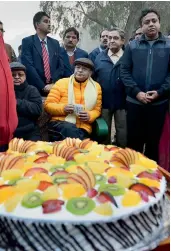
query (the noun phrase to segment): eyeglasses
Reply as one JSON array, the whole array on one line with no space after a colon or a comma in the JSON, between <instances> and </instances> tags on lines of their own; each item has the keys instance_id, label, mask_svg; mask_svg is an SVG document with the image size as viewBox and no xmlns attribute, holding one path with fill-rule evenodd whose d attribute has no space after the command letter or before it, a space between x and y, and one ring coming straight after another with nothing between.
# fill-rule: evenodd
<instances>
[{"instance_id":1,"label":"eyeglasses","mask_svg":"<svg viewBox=\"0 0 171 251\"><path fill-rule=\"evenodd\" d=\"M20 78L24 77L26 75L23 73L12 73L12 75L15 79L17 76Z\"/></svg>"},{"instance_id":2,"label":"eyeglasses","mask_svg":"<svg viewBox=\"0 0 171 251\"><path fill-rule=\"evenodd\" d=\"M0 32L4 33L5 32L2 27L0 30Z\"/></svg>"}]
</instances>

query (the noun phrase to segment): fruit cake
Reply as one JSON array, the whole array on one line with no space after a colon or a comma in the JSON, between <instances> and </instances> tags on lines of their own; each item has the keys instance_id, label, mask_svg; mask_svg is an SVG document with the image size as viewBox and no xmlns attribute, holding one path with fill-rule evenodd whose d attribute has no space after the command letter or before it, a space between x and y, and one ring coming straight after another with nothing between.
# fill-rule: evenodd
<instances>
[{"instance_id":1,"label":"fruit cake","mask_svg":"<svg viewBox=\"0 0 171 251\"><path fill-rule=\"evenodd\" d=\"M15 138L10 142L8 151L0 155L0 247L15 250L53 251L51 250L66 251L102 251L145 250L148 244L148 251L158 244L156 240L160 241L162 232L164 232L164 218L166 210L166 200L165 195L166 181L158 169L157 163L147 158L141 154L129 148L122 149L112 145L100 145L88 139L83 140L67 138L63 141L52 143L38 141L38 142L25 141Z\"/></svg>"}]
</instances>

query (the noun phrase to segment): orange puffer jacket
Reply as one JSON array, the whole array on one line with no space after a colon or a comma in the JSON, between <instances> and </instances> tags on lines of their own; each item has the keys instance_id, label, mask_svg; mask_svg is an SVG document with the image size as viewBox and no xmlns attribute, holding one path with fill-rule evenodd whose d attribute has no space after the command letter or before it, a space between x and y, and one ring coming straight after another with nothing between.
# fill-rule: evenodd
<instances>
[{"instance_id":1,"label":"orange puffer jacket","mask_svg":"<svg viewBox=\"0 0 171 251\"><path fill-rule=\"evenodd\" d=\"M68 92L69 78L63 78L55 83L55 84L51 90L45 102L44 107L47 112L52 115L52 121L59 120L64 121L66 116L67 116L64 110L64 108L68 103ZM92 123L101 115L102 97L102 93L100 85L96 83L98 95L97 96L97 101L96 105L93 110L89 111L86 111L90 114L90 118L89 122L84 122L80 121L78 117L76 119L76 126L79 128L85 129L89 134L92 132L92 128L91 123ZM84 92L87 82L81 83L81 84L74 81L73 87L74 85L75 102L76 104L80 104L85 105L84 96Z\"/></svg>"}]
</instances>

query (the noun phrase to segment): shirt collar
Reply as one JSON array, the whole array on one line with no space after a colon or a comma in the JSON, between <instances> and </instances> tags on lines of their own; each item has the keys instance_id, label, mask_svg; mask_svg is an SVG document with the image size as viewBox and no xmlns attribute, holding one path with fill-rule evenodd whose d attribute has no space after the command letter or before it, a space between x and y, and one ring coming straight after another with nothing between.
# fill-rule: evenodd
<instances>
[{"instance_id":1,"label":"shirt collar","mask_svg":"<svg viewBox=\"0 0 171 251\"><path fill-rule=\"evenodd\" d=\"M123 52L122 47L117 53L113 53L109 48L108 53L108 55L109 57L114 56L116 56L120 58L123 54Z\"/></svg>"},{"instance_id":2,"label":"shirt collar","mask_svg":"<svg viewBox=\"0 0 171 251\"><path fill-rule=\"evenodd\" d=\"M76 51L77 47L75 47L75 48L72 52L68 52L66 48L64 46L64 48L69 56L73 56L75 51Z\"/></svg>"},{"instance_id":3,"label":"shirt collar","mask_svg":"<svg viewBox=\"0 0 171 251\"><path fill-rule=\"evenodd\" d=\"M38 35L38 37L40 41L40 44L43 40L47 45L47 37L46 37L43 39L41 39Z\"/></svg>"}]
</instances>

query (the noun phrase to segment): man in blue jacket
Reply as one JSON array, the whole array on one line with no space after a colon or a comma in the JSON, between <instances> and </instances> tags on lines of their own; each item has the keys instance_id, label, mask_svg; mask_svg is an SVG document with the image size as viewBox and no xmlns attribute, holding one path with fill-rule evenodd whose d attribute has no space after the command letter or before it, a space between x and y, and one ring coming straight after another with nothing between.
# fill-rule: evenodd
<instances>
[{"instance_id":1,"label":"man in blue jacket","mask_svg":"<svg viewBox=\"0 0 171 251\"><path fill-rule=\"evenodd\" d=\"M66 29L63 36L63 46L65 46L61 48L62 55L64 62L64 76L67 77L71 76L74 72L74 62L76 59L83 58L88 58L88 53L85 51L81 49L76 46L78 44L79 40L79 32L73 27Z\"/></svg>"},{"instance_id":2,"label":"man in blue jacket","mask_svg":"<svg viewBox=\"0 0 171 251\"><path fill-rule=\"evenodd\" d=\"M124 86L120 78L120 68L123 52L122 48L124 43L125 37L124 31L119 29L115 28L109 31L108 40L108 48L104 51L97 55L95 62L95 75L94 77L99 84L101 85L102 89L102 116L105 120L108 125L109 131L108 137L106 139L103 143L106 144L111 144L111 131L112 119L114 115L116 134L116 144L121 147L126 147L126 123L125 104L126 98L124 90Z\"/></svg>"},{"instance_id":3,"label":"man in blue jacket","mask_svg":"<svg viewBox=\"0 0 171 251\"><path fill-rule=\"evenodd\" d=\"M158 161L158 147L167 109L168 105L169 92L170 88L170 39L163 36L160 32L160 16L157 11L151 9L142 11L142 14L139 20L143 33L140 39L131 41L127 46L124 54L121 69L121 78L126 88L127 98L127 121L128 143L128 147L132 148L142 153L145 145L145 155L153 160Z\"/></svg>"},{"instance_id":4,"label":"man in blue jacket","mask_svg":"<svg viewBox=\"0 0 171 251\"><path fill-rule=\"evenodd\" d=\"M101 42L99 47L95 48L89 55L89 59L94 63L96 58L98 54L106 49L108 45L108 35L109 31L107 30L103 30L100 34L100 42Z\"/></svg>"},{"instance_id":5,"label":"man in blue jacket","mask_svg":"<svg viewBox=\"0 0 171 251\"><path fill-rule=\"evenodd\" d=\"M62 58L60 54L60 49L59 42L56 40L47 36L47 34L51 32L50 17L44 12L39 12L34 15L33 22L36 32L36 34L25 38L22 41L22 45L21 62L25 65L27 70L26 75L27 73L27 79L28 83L37 87L42 96L46 96L50 90L53 84L63 76L64 72L64 66Z\"/></svg>"}]
</instances>

